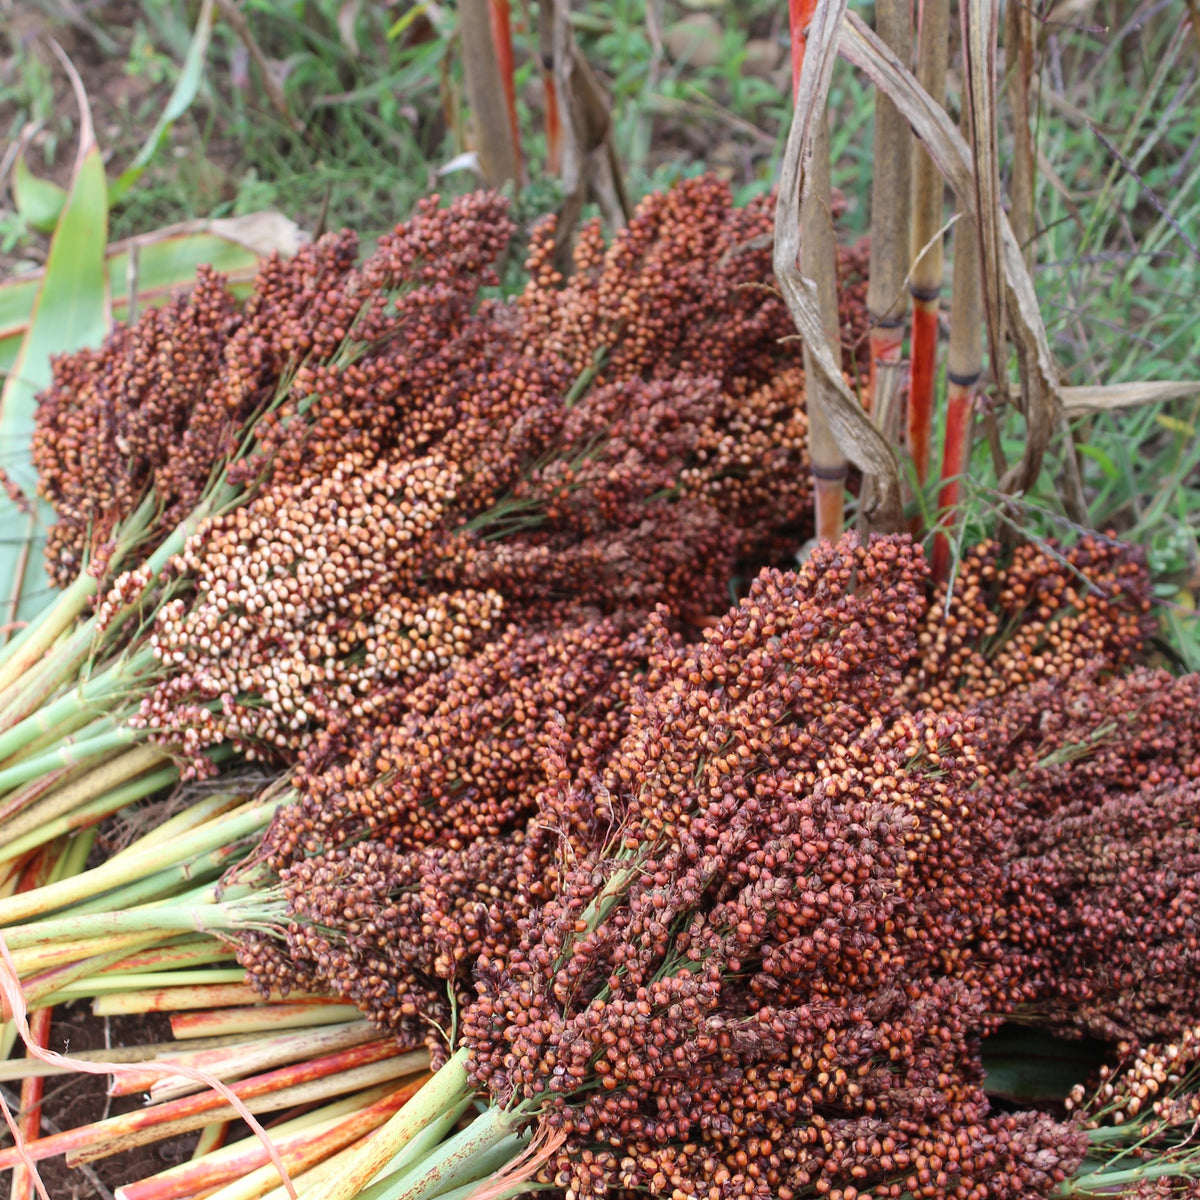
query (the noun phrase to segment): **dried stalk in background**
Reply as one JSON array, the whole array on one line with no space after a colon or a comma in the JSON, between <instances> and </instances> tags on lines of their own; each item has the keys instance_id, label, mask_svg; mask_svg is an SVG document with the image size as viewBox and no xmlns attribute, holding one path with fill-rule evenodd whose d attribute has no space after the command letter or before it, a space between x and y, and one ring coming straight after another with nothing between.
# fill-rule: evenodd
<instances>
[{"instance_id":1,"label":"dried stalk in background","mask_svg":"<svg viewBox=\"0 0 1200 1200\"><path fill-rule=\"evenodd\" d=\"M827 343L837 354L840 344L836 266L836 243L831 206L832 193L828 119L824 113L815 132L810 170L812 186L800 209L800 241L803 271L815 281L822 328ZM815 368L810 343L804 340L804 359L809 429L809 448L815 505L815 536L835 542L843 533L847 461L834 436L827 413L830 402L827 388Z\"/></svg>"},{"instance_id":2,"label":"dried stalk in background","mask_svg":"<svg viewBox=\"0 0 1200 1200\"><path fill-rule=\"evenodd\" d=\"M912 219L910 291L914 302L911 348L911 370L906 439L914 464L919 485L924 485L929 475L935 383L937 370L938 314L944 267L942 227L944 183L940 172L919 141L913 140ZM921 0L919 11L918 52L918 81L936 104L944 105L949 51L949 0Z\"/></svg>"},{"instance_id":3,"label":"dried stalk in background","mask_svg":"<svg viewBox=\"0 0 1200 1200\"><path fill-rule=\"evenodd\" d=\"M493 30L493 0L461 0L459 7L459 29L462 46L464 85L469 106L474 146L482 174L489 185L498 186L519 180L519 161L515 127L510 118L502 69Z\"/></svg>"},{"instance_id":4,"label":"dried stalk in background","mask_svg":"<svg viewBox=\"0 0 1200 1200\"><path fill-rule=\"evenodd\" d=\"M1028 490L1037 478L1061 404L1059 384L1032 280L1021 256L1020 250L1002 209L989 214L998 231L1001 274L999 281L1005 312L1018 359L1022 411L1027 423L1021 461L1010 468L1001 468L999 490L1015 494ZM840 30L839 52L891 95L955 192L961 205L975 218L981 209L975 185L975 163L971 151L940 105L934 104L908 70L855 14L847 14Z\"/></svg>"},{"instance_id":5,"label":"dried stalk in background","mask_svg":"<svg viewBox=\"0 0 1200 1200\"><path fill-rule=\"evenodd\" d=\"M560 122L561 174L565 195L557 226L558 246L556 265L563 271L570 267L570 233L576 225L589 198L594 199L611 230L625 226L632 211L623 181L613 138L613 125L608 102L596 76L578 50L571 26L568 0L540 0L539 19L544 30L549 28L556 118Z\"/></svg>"},{"instance_id":6,"label":"dried stalk in background","mask_svg":"<svg viewBox=\"0 0 1200 1200\"><path fill-rule=\"evenodd\" d=\"M910 187L910 137L907 124L893 103L883 94L876 91L872 193L870 258L867 305L871 319L869 384L866 403L869 412L877 408L878 364L899 362L905 332L906 298L904 283L909 267ZM876 0L876 33L904 61L910 57L913 44L910 0Z\"/></svg>"},{"instance_id":7,"label":"dried stalk in background","mask_svg":"<svg viewBox=\"0 0 1200 1200\"><path fill-rule=\"evenodd\" d=\"M975 226L980 248L980 267L992 376L1003 390L1007 372L1007 361L1000 224L1004 219L1002 191L1000 184L996 92L996 62L998 27L998 0L964 0L961 11L964 64L964 132L973 155L972 185L976 195Z\"/></svg>"},{"instance_id":8,"label":"dried stalk in background","mask_svg":"<svg viewBox=\"0 0 1200 1200\"><path fill-rule=\"evenodd\" d=\"M818 0L807 24L803 62L796 81L795 113L782 165L775 225L774 268L779 285L804 344L810 431L810 451L815 465L817 449L812 440L814 406L819 403L839 451L864 472L864 492L859 512L866 528L899 530L903 519L899 471L892 448L876 428L846 384L840 365L840 343L831 345L824 328L817 281L813 279L809 244L802 244L801 211L818 182L813 150L820 137L834 60L839 48L839 29L845 13L846 0ZM806 29L798 3L790 8L796 32Z\"/></svg>"},{"instance_id":9,"label":"dried stalk in background","mask_svg":"<svg viewBox=\"0 0 1200 1200\"><path fill-rule=\"evenodd\" d=\"M1028 267L1032 267L1034 226L1033 218L1035 157L1030 120L1031 109L1030 96L1033 79L1035 46L1033 14L1025 4L1009 3L1006 7L1004 36L1008 94L1013 117L1012 171L1009 186L1009 220Z\"/></svg>"},{"instance_id":10,"label":"dried stalk in background","mask_svg":"<svg viewBox=\"0 0 1200 1200\"><path fill-rule=\"evenodd\" d=\"M811 189L800 207L800 244L805 273L816 281L817 297L824 336L831 347L840 347L836 269L836 239L832 218L832 192L828 121L823 112L812 143ZM836 541L843 531L847 462L834 437L827 414L826 388L818 381L807 340L804 346L809 449L815 506L815 531L818 538ZM815 6L812 0L789 0L793 97L797 97L804 61L808 27Z\"/></svg>"}]
</instances>

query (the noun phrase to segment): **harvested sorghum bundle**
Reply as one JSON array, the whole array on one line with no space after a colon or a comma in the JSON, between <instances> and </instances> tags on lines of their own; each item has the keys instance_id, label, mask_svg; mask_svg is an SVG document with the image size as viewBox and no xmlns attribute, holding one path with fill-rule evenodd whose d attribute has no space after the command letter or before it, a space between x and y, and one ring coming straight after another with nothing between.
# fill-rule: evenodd
<instances>
[{"instance_id":1,"label":"harvested sorghum bundle","mask_svg":"<svg viewBox=\"0 0 1200 1200\"><path fill-rule=\"evenodd\" d=\"M293 916L281 951L268 939L248 939L240 959L263 990L314 986L349 998L380 1023L419 1041L450 1020L449 984L463 997L470 991L470 968L485 936L496 937L547 890L564 829L562 813L542 810L549 766L561 772L600 768L626 731L631 701L638 683L654 683L647 629L634 620L564 612L552 628L526 630L510 626L493 642L409 691L396 690L365 714L346 714L305 750L293 779L298 799L278 811L257 852L273 876L279 876ZM351 911L353 930L342 938Z\"/></svg>"},{"instance_id":2,"label":"harvested sorghum bundle","mask_svg":"<svg viewBox=\"0 0 1200 1200\"><path fill-rule=\"evenodd\" d=\"M120 325L100 349L58 359L52 386L39 400L33 452L42 491L54 504L58 519L46 548L51 576L67 584L88 555L101 554L117 524L151 488L164 512L158 526L165 533L194 507L218 468L236 454L252 425L255 450L234 471L235 477L253 478L267 458L274 478L293 480L319 474L354 451L375 455L385 448L398 406L398 386L388 392L363 373L358 346L379 340L428 355L458 333L477 305L479 290L494 278L489 268L512 236L504 202L492 193L467 196L443 211L428 201L411 221L383 239L361 269L354 266L358 239L348 231L326 236L287 261L273 255L259 271L251 296L239 309L213 273L203 273L198 290L160 311L148 310L134 326ZM324 363L339 363L343 385L333 396L319 386Z\"/></svg>"},{"instance_id":3,"label":"harvested sorghum bundle","mask_svg":"<svg viewBox=\"0 0 1200 1200\"><path fill-rule=\"evenodd\" d=\"M1009 696L985 708L994 773L990 783L1000 796L1008 831L1005 857L1009 891L999 919L1023 975L1038 985L1022 1016L1060 1032L1141 1041L1169 1038L1200 1021L1200 741L1200 676L1173 677L1164 671L1141 669L1113 678L1098 665L1069 681L1052 681Z\"/></svg>"},{"instance_id":4,"label":"harvested sorghum bundle","mask_svg":"<svg viewBox=\"0 0 1200 1200\"><path fill-rule=\"evenodd\" d=\"M136 723L171 744L201 749L226 739L250 753L295 753L338 712L367 705L377 691L415 684L487 641L501 614L527 624L548 621L576 596L604 611L647 610L660 601L709 609L722 606L739 534L705 503L676 495L672 485L690 465L696 427L681 415L715 396L715 388L635 383L594 389L561 415L559 432L504 501L481 512L462 501L463 470L436 454L417 459L391 457L368 464L353 456L323 476L269 486L253 502L204 523L169 568L188 590L161 607L149 641L166 677L144 702Z\"/></svg>"},{"instance_id":5,"label":"harvested sorghum bundle","mask_svg":"<svg viewBox=\"0 0 1200 1200\"><path fill-rule=\"evenodd\" d=\"M494 503L552 437L565 395L602 362L601 383L683 379L727 393L706 426L709 439L738 417L742 398L768 382L796 352L778 341L790 328L782 302L761 285L769 279L770 204L760 201L736 210L724 185L706 178L645 200L633 222L607 249L594 229L584 241L579 261L594 263L566 284L546 272L550 227L535 237L526 292L516 303L480 300L481 290L498 282L492 268L515 231L502 197L487 192L461 198L445 209L426 201L413 219L382 239L362 266L355 266L356 238L347 232L327 236L287 261L274 257L262 266L249 299L239 306L213 272L202 273L194 292L117 329L103 347L59 359L51 388L41 398L34 452L43 491L59 512L47 556L52 575L65 585L88 557L101 561L116 526L151 489L162 511L157 527L164 532L194 508L217 467L242 451L230 474L235 481L254 481L261 471L291 483L329 470L350 455L420 457L437 445L448 460L471 470L475 504ZM794 391L786 421L801 407L802 391ZM591 330L584 341L562 332L577 326Z\"/></svg>"},{"instance_id":6,"label":"harvested sorghum bundle","mask_svg":"<svg viewBox=\"0 0 1200 1200\"><path fill-rule=\"evenodd\" d=\"M84 561L111 586L99 604L97 662L148 630L157 665L120 682L130 702L151 691L134 724L201 772L210 747L225 740L253 755L293 757L338 711L372 704L376 692L415 683L488 640L501 618L525 624L544 622L577 598L610 613L668 604L684 618L703 619L725 607L732 574L790 549L808 533L802 385L784 306L765 281L770 205L734 209L725 186L706 178L650 198L607 249L593 230L582 240L578 273L565 283L545 266L549 232L534 238L529 285L515 300L480 298L513 231L502 200L493 194L465 197L442 211L431 201L356 268L353 238L339 234L262 268L250 299L239 308L208 275L194 295L119 331L105 348L62 364L42 407L39 453L48 491L64 510L51 550L52 569L64 580ZM131 508L145 518L149 495L161 509L133 547L140 553L185 513L197 528L165 574L137 565L110 581L105 568ZM130 536L122 537L120 566L130 566Z\"/></svg>"},{"instance_id":7,"label":"harvested sorghum bundle","mask_svg":"<svg viewBox=\"0 0 1200 1200\"><path fill-rule=\"evenodd\" d=\"M463 904L474 871L490 870L510 892L523 890L521 835L475 843L466 854L432 849L404 864L370 843L350 848L296 876L289 941L311 939L308 963L329 956L329 980L361 951L355 980L377 968L374 1012L392 987L399 1007L423 1002L404 985L446 952L434 932L445 922L476 962L477 997L459 1016L460 1049L441 1070L430 1108L478 1089L491 1105L467 1135L473 1155L501 1142L515 1126L538 1123L541 1152L500 1180L532 1176L577 1196L634 1188L665 1195L788 1197L826 1191L1019 1196L1044 1192L1076 1166L1085 1145L1077 1132L1040 1115L993 1116L980 1089L979 1036L990 1020L976 955L1002 874L995 855L1003 827L984 781L979 721L967 714L904 713L892 700L923 612L921 555L906 539L877 539L865 548L850 539L823 548L797 573L764 572L745 599L690 649L662 643L659 684L632 703L630 729L605 766L559 773L540 801L543 827L556 812L594 814L589 836L564 846L552 895L495 937L477 884L477 907ZM418 1096L404 1128L426 1116Z\"/></svg>"}]
</instances>

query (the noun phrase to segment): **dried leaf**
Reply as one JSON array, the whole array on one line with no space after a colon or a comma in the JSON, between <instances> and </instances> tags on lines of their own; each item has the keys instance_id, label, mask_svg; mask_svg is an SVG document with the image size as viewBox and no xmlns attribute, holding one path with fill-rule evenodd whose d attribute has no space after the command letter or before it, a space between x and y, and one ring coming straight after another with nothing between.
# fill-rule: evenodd
<instances>
[{"instance_id":1,"label":"dried leaf","mask_svg":"<svg viewBox=\"0 0 1200 1200\"><path fill-rule=\"evenodd\" d=\"M813 142L825 110L834 61L839 47L838 29L846 8L846 0L820 0L809 26L804 62L797 85L795 113L783 161L775 221L774 269L788 308L810 354L810 360L825 386L828 421L841 450L865 475L874 493L863 501L863 516L873 529L896 530L903 526L900 474L892 448L876 428L846 384L841 369L823 329L815 281L804 276L800 267L800 210L805 195L812 186L811 163Z\"/></svg>"},{"instance_id":2,"label":"dried leaf","mask_svg":"<svg viewBox=\"0 0 1200 1200\"><path fill-rule=\"evenodd\" d=\"M1092 413L1116 410L1173 400L1189 398L1200 394L1200 381L1144 381L1101 386L1064 387L1061 391L1063 407L1067 414L1072 417Z\"/></svg>"},{"instance_id":3,"label":"dried leaf","mask_svg":"<svg viewBox=\"0 0 1200 1200\"><path fill-rule=\"evenodd\" d=\"M1017 494L1028 490L1036 479L1061 406L1058 382L1033 283L1003 211L996 213L1005 286L1005 313L1018 358L1027 432L1021 460L1000 480L1000 490ZM839 53L862 71L897 104L972 218L978 219L979 200L975 188L974 164L970 149L941 106L935 104L904 65L882 44L859 18L850 13L841 29Z\"/></svg>"}]
</instances>

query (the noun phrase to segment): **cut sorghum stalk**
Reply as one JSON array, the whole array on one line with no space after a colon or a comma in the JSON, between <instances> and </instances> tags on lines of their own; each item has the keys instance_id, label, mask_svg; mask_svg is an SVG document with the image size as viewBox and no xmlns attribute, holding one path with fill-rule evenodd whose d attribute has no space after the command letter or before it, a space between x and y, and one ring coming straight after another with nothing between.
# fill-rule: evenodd
<instances>
[{"instance_id":1,"label":"cut sorghum stalk","mask_svg":"<svg viewBox=\"0 0 1200 1200\"><path fill-rule=\"evenodd\" d=\"M284 1030L346 1024L361 1015L353 1005L338 1003L284 1002L204 1012L172 1014L170 1021L173 1036L180 1039L208 1039L215 1036L234 1035L268 1034Z\"/></svg>"},{"instance_id":2,"label":"cut sorghum stalk","mask_svg":"<svg viewBox=\"0 0 1200 1200\"><path fill-rule=\"evenodd\" d=\"M320 1161L375 1129L404 1104L411 1089L382 1086L321 1108L270 1129L270 1136L295 1182L307 1165ZM181 1200L230 1182L251 1178L251 1173L266 1168L275 1173L260 1178L279 1179L260 1141L251 1137L117 1190L118 1200Z\"/></svg>"},{"instance_id":3,"label":"cut sorghum stalk","mask_svg":"<svg viewBox=\"0 0 1200 1200\"><path fill-rule=\"evenodd\" d=\"M401 1053L392 1038L341 1051L299 1064L287 1066L234 1083L230 1088L253 1112L276 1111L310 1100L338 1095L423 1071L429 1062L426 1053ZM220 1094L210 1091L103 1120L88 1126L42 1138L25 1148L34 1162L65 1153L107 1154L191 1129L197 1129L224 1115L237 1115ZM15 1149L0 1150L0 1169L11 1167L21 1158Z\"/></svg>"},{"instance_id":4,"label":"cut sorghum stalk","mask_svg":"<svg viewBox=\"0 0 1200 1200\"><path fill-rule=\"evenodd\" d=\"M191 1049L191 1042L184 1042L177 1051L160 1056L160 1063L181 1063L222 1079L232 1079L334 1051L349 1048L378 1038L379 1030L366 1021L359 1020L337 1025L323 1026L254 1038L233 1045L214 1048ZM154 1100L165 1100L197 1090L202 1086L188 1076L164 1074L160 1068L154 1072L131 1072L114 1083L113 1095L149 1091Z\"/></svg>"},{"instance_id":5,"label":"cut sorghum stalk","mask_svg":"<svg viewBox=\"0 0 1200 1200\"><path fill-rule=\"evenodd\" d=\"M198 826L181 820L169 840L158 834L151 835L144 846L134 845L92 870L30 892L0 901L0 928L66 908L126 886L143 883L170 869L181 869L212 851L229 855L231 850L264 830L279 807L292 799L290 792L265 793L231 811L224 811L229 798L245 794L234 790L219 798L211 797L197 803L193 816L209 818ZM180 878L181 883L188 881L186 872Z\"/></svg>"}]
</instances>

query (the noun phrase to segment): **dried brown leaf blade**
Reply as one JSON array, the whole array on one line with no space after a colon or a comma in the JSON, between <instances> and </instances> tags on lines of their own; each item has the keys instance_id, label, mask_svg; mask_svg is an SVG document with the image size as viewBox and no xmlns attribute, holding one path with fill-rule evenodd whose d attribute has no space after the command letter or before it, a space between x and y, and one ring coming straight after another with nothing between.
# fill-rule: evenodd
<instances>
[{"instance_id":1,"label":"dried brown leaf blade","mask_svg":"<svg viewBox=\"0 0 1200 1200\"><path fill-rule=\"evenodd\" d=\"M1117 410L1168 401L1190 398L1200 394L1200 381L1158 381L1130 382L1110 385L1065 387L1061 390L1063 407L1068 416L1074 417L1092 413Z\"/></svg>"},{"instance_id":2,"label":"dried brown leaf blade","mask_svg":"<svg viewBox=\"0 0 1200 1200\"><path fill-rule=\"evenodd\" d=\"M1021 460L1001 476L1000 490L1011 493L1026 492L1036 479L1061 406L1060 389L1033 283L1007 219L1002 212L997 214L1005 289L1005 311L1018 357L1027 433ZM913 76L860 19L850 13L841 28L839 53L862 71L897 104L972 218L978 217L978 200L974 184L974 164L970 149L943 109L921 88Z\"/></svg>"},{"instance_id":3,"label":"dried brown leaf blade","mask_svg":"<svg viewBox=\"0 0 1200 1200\"><path fill-rule=\"evenodd\" d=\"M841 451L865 474L874 494L864 500L862 515L873 529L899 530L903 521L899 468L891 447L872 422L844 380L840 366L824 332L815 281L803 275L800 218L803 199L812 186L812 147L825 107L838 45L838 29L846 10L846 0L820 0L809 27L804 65L797 85L795 110L781 171L779 197L776 208L774 266L777 280L801 338L810 352L810 360L819 375L827 398L827 418Z\"/></svg>"}]
</instances>

